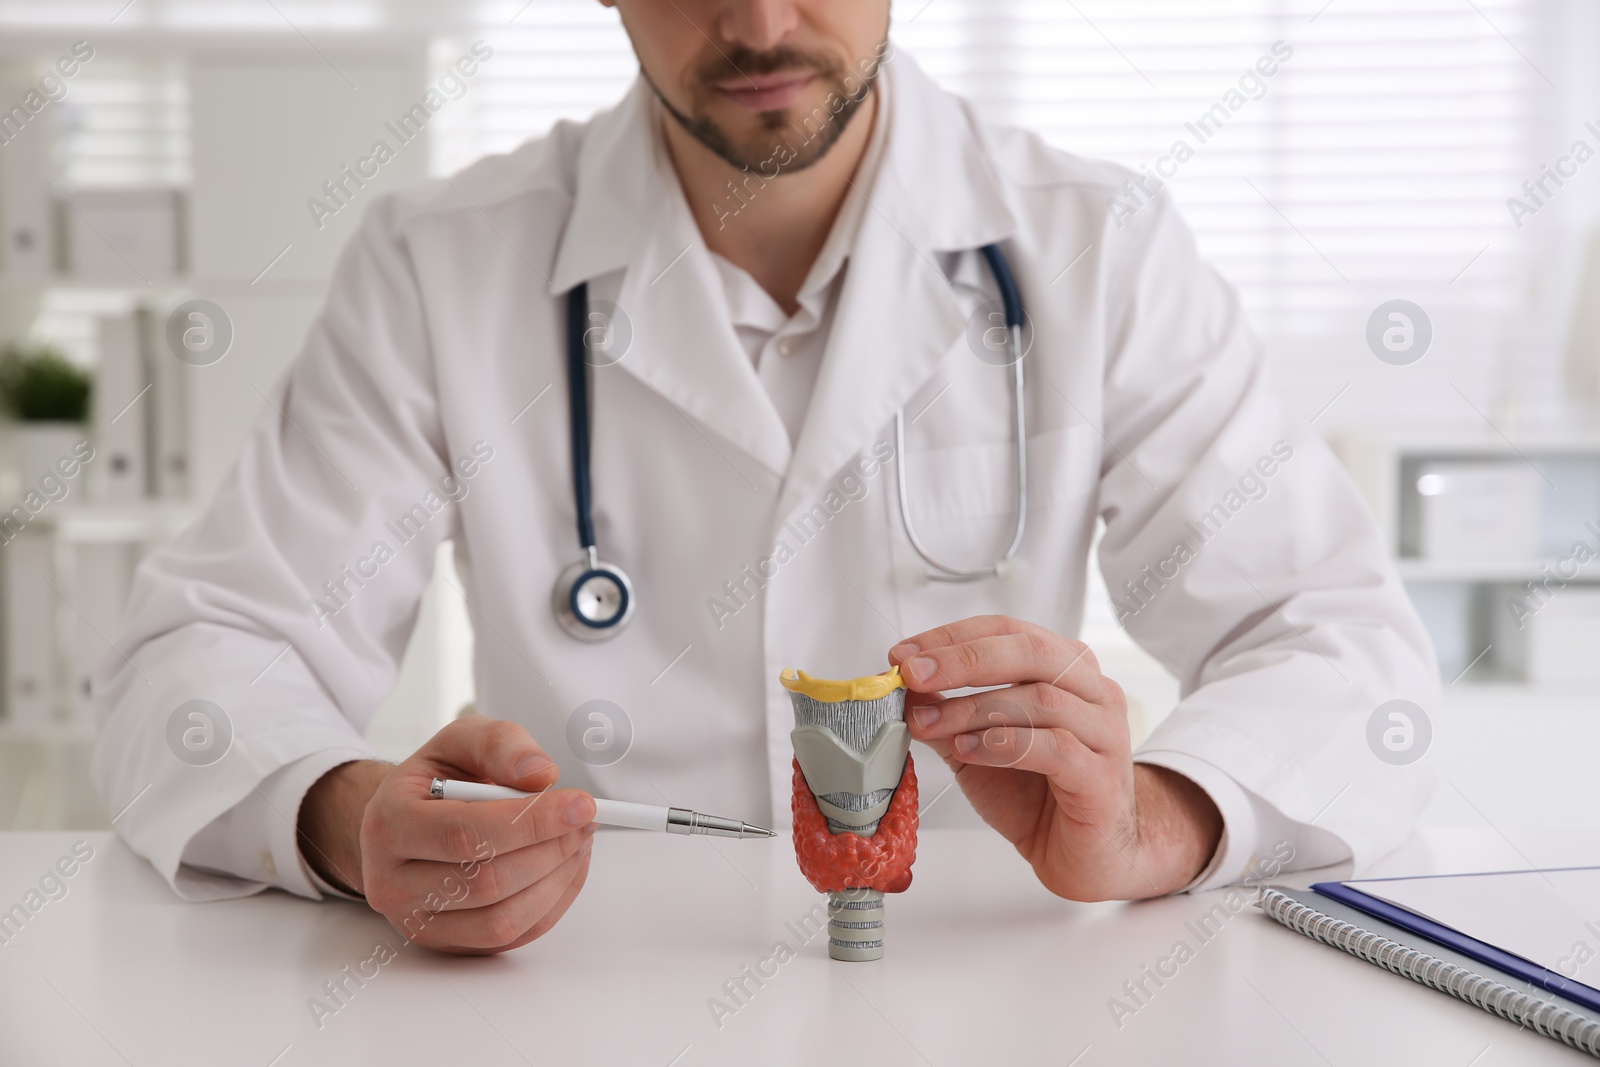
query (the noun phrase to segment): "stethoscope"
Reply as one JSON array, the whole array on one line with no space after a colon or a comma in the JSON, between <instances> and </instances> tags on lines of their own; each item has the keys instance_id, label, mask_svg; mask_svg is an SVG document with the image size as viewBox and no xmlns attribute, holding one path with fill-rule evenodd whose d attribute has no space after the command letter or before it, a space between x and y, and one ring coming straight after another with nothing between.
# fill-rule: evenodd
<instances>
[{"instance_id":1,"label":"stethoscope","mask_svg":"<svg viewBox=\"0 0 1600 1067\"><path fill-rule=\"evenodd\" d=\"M553 588L552 605L557 621L570 636L583 641L604 641L623 631L634 615L635 597L632 582L619 566L599 558L594 529L590 467L589 305L586 282L571 289L567 299L567 381L569 396L573 485L579 542L584 555L560 573ZM1010 372L1015 436L1013 465L1017 511L1010 543L998 561L981 568L958 568L935 559L920 539L911 520L905 459L905 422L903 408L895 413L895 463L900 517L911 546L926 565L922 578L943 582L967 582L1006 576L1023 540L1027 514L1027 478L1024 355L1025 312L1013 272L999 246L992 244L980 248L1001 295L1007 339L1004 351Z\"/></svg>"},{"instance_id":2,"label":"stethoscope","mask_svg":"<svg viewBox=\"0 0 1600 1067\"><path fill-rule=\"evenodd\" d=\"M562 571L554 585L552 605L557 621L571 637L590 642L605 640L621 632L634 615L635 601L632 583L621 567L598 558L592 508L590 458L588 329L589 313L586 283L579 283L567 296L567 371L569 398L573 484L579 542L585 555Z\"/></svg>"}]
</instances>

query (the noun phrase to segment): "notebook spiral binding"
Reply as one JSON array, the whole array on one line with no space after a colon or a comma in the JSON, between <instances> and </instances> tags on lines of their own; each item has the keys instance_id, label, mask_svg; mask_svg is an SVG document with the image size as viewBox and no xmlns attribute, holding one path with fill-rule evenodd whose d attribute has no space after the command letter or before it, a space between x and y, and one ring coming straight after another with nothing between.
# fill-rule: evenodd
<instances>
[{"instance_id":1,"label":"notebook spiral binding","mask_svg":"<svg viewBox=\"0 0 1600 1067\"><path fill-rule=\"evenodd\" d=\"M1444 992L1600 1059L1600 1024L1563 1007L1519 991L1493 979L1390 940L1381 935L1321 913L1276 890L1264 887L1257 904L1271 918L1295 931L1439 991Z\"/></svg>"}]
</instances>

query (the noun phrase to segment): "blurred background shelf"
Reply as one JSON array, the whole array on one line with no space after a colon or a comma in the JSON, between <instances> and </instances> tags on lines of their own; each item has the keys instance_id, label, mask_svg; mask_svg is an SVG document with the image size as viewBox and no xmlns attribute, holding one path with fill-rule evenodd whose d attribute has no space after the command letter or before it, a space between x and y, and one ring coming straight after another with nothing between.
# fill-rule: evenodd
<instances>
[{"instance_id":1,"label":"blurred background shelf","mask_svg":"<svg viewBox=\"0 0 1600 1067\"><path fill-rule=\"evenodd\" d=\"M240 450L267 394L299 351L341 249L373 198L426 177L431 160L427 135L402 151L363 187L360 206L313 226L305 202L380 135L385 121L413 107L438 75L428 56L439 34L351 25L313 48L275 12L268 26L206 24L220 7L208 4L197 23L151 28L137 10L95 29L94 54L67 82L67 92L0 148L0 342L49 342L96 376L95 408L79 429L96 453L60 500L43 505L0 549L5 687L0 705L0 827L100 826L106 817L86 778L93 737L89 671L112 647L138 562L152 548L195 519ZM394 692L375 718L369 738L386 756L405 756L471 697L471 627L451 585L437 581L429 588ZM37 25L10 25L15 5L0 10L0 100L21 99L77 37ZM234 339L225 356L204 366L180 362L167 339L168 316L194 297L218 304ZM23 426L0 432L0 500L20 502L40 475L24 476ZM454 559L446 544L435 568L449 577Z\"/></svg>"},{"instance_id":2,"label":"blurred background shelf","mask_svg":"<svg viewBox=\"0 0 1600 1067\"><path fill-rule=\"evenodd\" d=\"M1537 432L1505 437L1495 433L1420 433L1353 427L1336 438L1336 449L1352 473L1387 538L1399 572L1431 633L1445 679L1586 686L1600 707L1600 529L1600 435L1594 432L1595 421L1578 411L1567 431L1550 425Z\"/></svg>"}]
</instances>

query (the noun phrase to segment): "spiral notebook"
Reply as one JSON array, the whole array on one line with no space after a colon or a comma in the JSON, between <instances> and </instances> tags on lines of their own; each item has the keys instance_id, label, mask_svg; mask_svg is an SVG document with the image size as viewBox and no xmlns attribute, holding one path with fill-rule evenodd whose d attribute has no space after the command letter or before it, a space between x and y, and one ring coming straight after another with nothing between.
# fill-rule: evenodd
<instances>
[{"instance_id":1,"label":"spiral notebook","mask_svg":"<svg viewBox=\"0 0 1600 1067\"><path fill-rule=\"evenodd\" d=\"M1265 888L1256 904L1273 919L1298 932L1600 1058L1600 990L1593 984L1600 970L1600 868L1574 868L1561 871L1512 872L1320 883L1311 892Z\"/></svg>"}]
</instances>

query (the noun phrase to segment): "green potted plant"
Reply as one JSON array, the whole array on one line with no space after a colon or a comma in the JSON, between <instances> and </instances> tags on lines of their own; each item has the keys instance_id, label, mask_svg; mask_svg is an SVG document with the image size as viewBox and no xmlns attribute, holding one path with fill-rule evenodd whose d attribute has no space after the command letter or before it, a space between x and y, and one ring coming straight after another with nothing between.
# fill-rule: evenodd
<instances>
[{"instance_id":1,"label":"green potted plant","mask_svg":"<svg viewBox=\"0 0 1600 1067\"><path fill-rule=\"evenodd\" d=\"M75 444L86 437L93 381L89 373L68 360L59 349L49 344L11 343L0 352L0 407L16 422L16 452L23 489L33 488L63 457L72 456Z\"/></svg>"}]
</instances>

